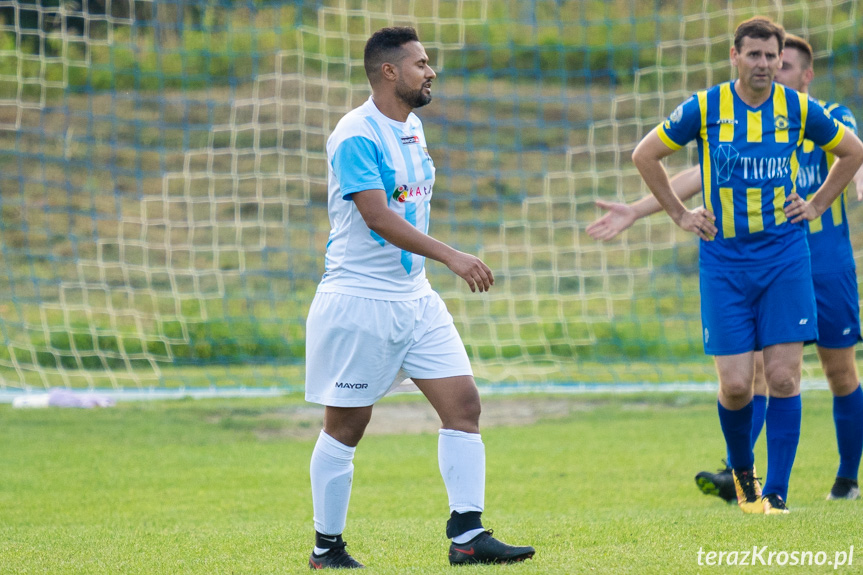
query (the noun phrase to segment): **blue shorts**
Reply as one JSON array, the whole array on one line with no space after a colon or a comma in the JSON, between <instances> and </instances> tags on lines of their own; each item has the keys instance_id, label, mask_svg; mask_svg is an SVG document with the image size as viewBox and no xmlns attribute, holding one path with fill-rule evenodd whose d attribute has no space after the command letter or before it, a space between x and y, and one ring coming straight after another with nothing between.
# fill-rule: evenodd
<instances>
[{"instance_id":1,"label":"blue shorts","mask_svg":"<svg viewBox=\"0 0 863 575\"><path fill-rule=\"evenodd\" d=\"M790 263L758 269L728 270L702 269L700 275L701 309L705 353L711 355L730 355L759 350L771 345L795 342L812 342L818 337L816 305L809 258L805 257Z\"/></svg>"},{"instance_id":2,"label":"blue shorts","mask_svg":"<svg viewBox=\"0 0 863 575\"><path fill-rule=\"evenodd\" d=\"M854 269L847 269L832 273L813 274L813 281L817 305L818 323L818 331L817 344L821 347L837 349L851 347L861 340L858 288L856 273Z\"/></svg>"}]
</instances>

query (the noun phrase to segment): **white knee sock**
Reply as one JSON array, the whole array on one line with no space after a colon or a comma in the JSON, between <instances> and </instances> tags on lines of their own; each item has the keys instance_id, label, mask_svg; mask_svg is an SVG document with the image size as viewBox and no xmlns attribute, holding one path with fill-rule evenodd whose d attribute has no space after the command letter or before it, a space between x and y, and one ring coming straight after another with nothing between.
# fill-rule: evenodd
<instances>
[{"instance_id":1,"label":"white knee sock","mask_svg":"<svg viewBox=\"0 0 863 575\"><path fill-rule=\"evenodd\" d=\"M345 446L321 430L312 455L310 469L315 528L317 532L327 535L339 535L344 531L352 483L353 467L352 462L356 447Z\"/></svg>"},{"instance_id":2,"label":"white knee sock","mask_svg":"<svg viewBox=\"0 0 863 575\"><path fill-rule=\"evenodd\" d=\"M481 435L446 429L439 429L439 466L448 494L450 510L461 513L473 511L482 512L484 507L485 473L485 451Z\"/></svg>"}]
</instances>

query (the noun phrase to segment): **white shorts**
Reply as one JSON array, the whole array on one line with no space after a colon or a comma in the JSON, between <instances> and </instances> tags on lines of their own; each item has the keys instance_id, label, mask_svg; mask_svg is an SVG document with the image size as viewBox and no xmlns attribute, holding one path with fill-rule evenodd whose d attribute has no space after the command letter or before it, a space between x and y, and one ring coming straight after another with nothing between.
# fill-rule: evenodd
<instances>
[{"instance_id":1,"label":"white shorts","mask_svg":"<svg viewBox=\"0 0 863 575\"><path fill-rule=\"evenodd\" d=\"M473 374L464 346L444 303L436 292L416 300L402 301L376 300L342 294L317 292L314 298L306 322L306 400L328 406L343 407L360 407L374 404L407 377L434 379Z\"/></svg>"}]
</instances>

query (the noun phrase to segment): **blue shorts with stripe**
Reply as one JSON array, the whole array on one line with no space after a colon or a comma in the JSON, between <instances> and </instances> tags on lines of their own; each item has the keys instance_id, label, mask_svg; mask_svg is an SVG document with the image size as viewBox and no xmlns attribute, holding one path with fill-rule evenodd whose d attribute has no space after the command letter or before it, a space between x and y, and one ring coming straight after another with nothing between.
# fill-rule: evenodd
<instances>
[{"instance_id":1,"label":"blue shorts with stripe","mask_svg":"<svg viewBox=\"0 0 863 575\"><path fill-rule=\"evenodd\" d=\"M820 273L812 275L817 306L818 326L817 344L821 347L837 349L851 347L861 340L859 300L856 271L852 268L830 273Z\"/></svg>"},{"instance_id":2,"label":"blue shorts with stripe","mask_svg":"<svg viewBox=\"0 0 863 575\"><path fill-rule=\"evenodd\" d=\"M771 345L795 342L811 342L816 340L818 320L809 257L804 257L789 263L754 269L721 270L701 268L700 280L702 325L705 354L712 355L730 355L759 350Z\"/></svg>"}]
</instances>

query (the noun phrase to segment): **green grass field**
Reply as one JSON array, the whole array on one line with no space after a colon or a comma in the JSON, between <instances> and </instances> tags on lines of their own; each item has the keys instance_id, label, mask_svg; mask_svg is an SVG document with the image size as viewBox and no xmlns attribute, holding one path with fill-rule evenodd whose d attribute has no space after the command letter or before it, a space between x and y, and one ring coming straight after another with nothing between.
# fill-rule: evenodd
<instances>
[{"instance_id":1,"label":"green grass field","mask_svg":"<svg viewBox=\"0 0 863 575\"><path fill-rule=\"evenodd\" d=\"M265 574L305 572L313 534L307 466L322 412L295 395L278 398L126 403L104 410L17 410L0 405L0 572L7 574ZM485 422L521 424L487 426L483 431L488 460L485 521L504 541L534 544L538 555L525 565L463 568L472 573L734 573L745 568L698 566L698 551L748 551L755 545L777 551L825 551L829 560L854 545L863 564L863 538L860 534L861 502L824 502L836 463L830 396L824 391L805 393L803 432L789 498L792 514L784 517L744 516L737 508L697 492L692 476L701 469L715 469L724 453L713 397L706 395L485 397ZM382 401L372 425L389 433L370 432L358 449L351 507L345 536L351 551L375 573L449 573L444 525L448 512L444 487L437 468L435 422L411 416L413 434L394 413L429 413L419 398L405 397ZM787 573L821 573L833 570L828 566L780 568ZM755 453L763 474L765 467L763 438ZM532 409L548 416L536 422L524 415ZM777 565L744 569L755 572L776 571ZM839 571L860 572L856 564Z\"/></svg>"}]
</instances>

